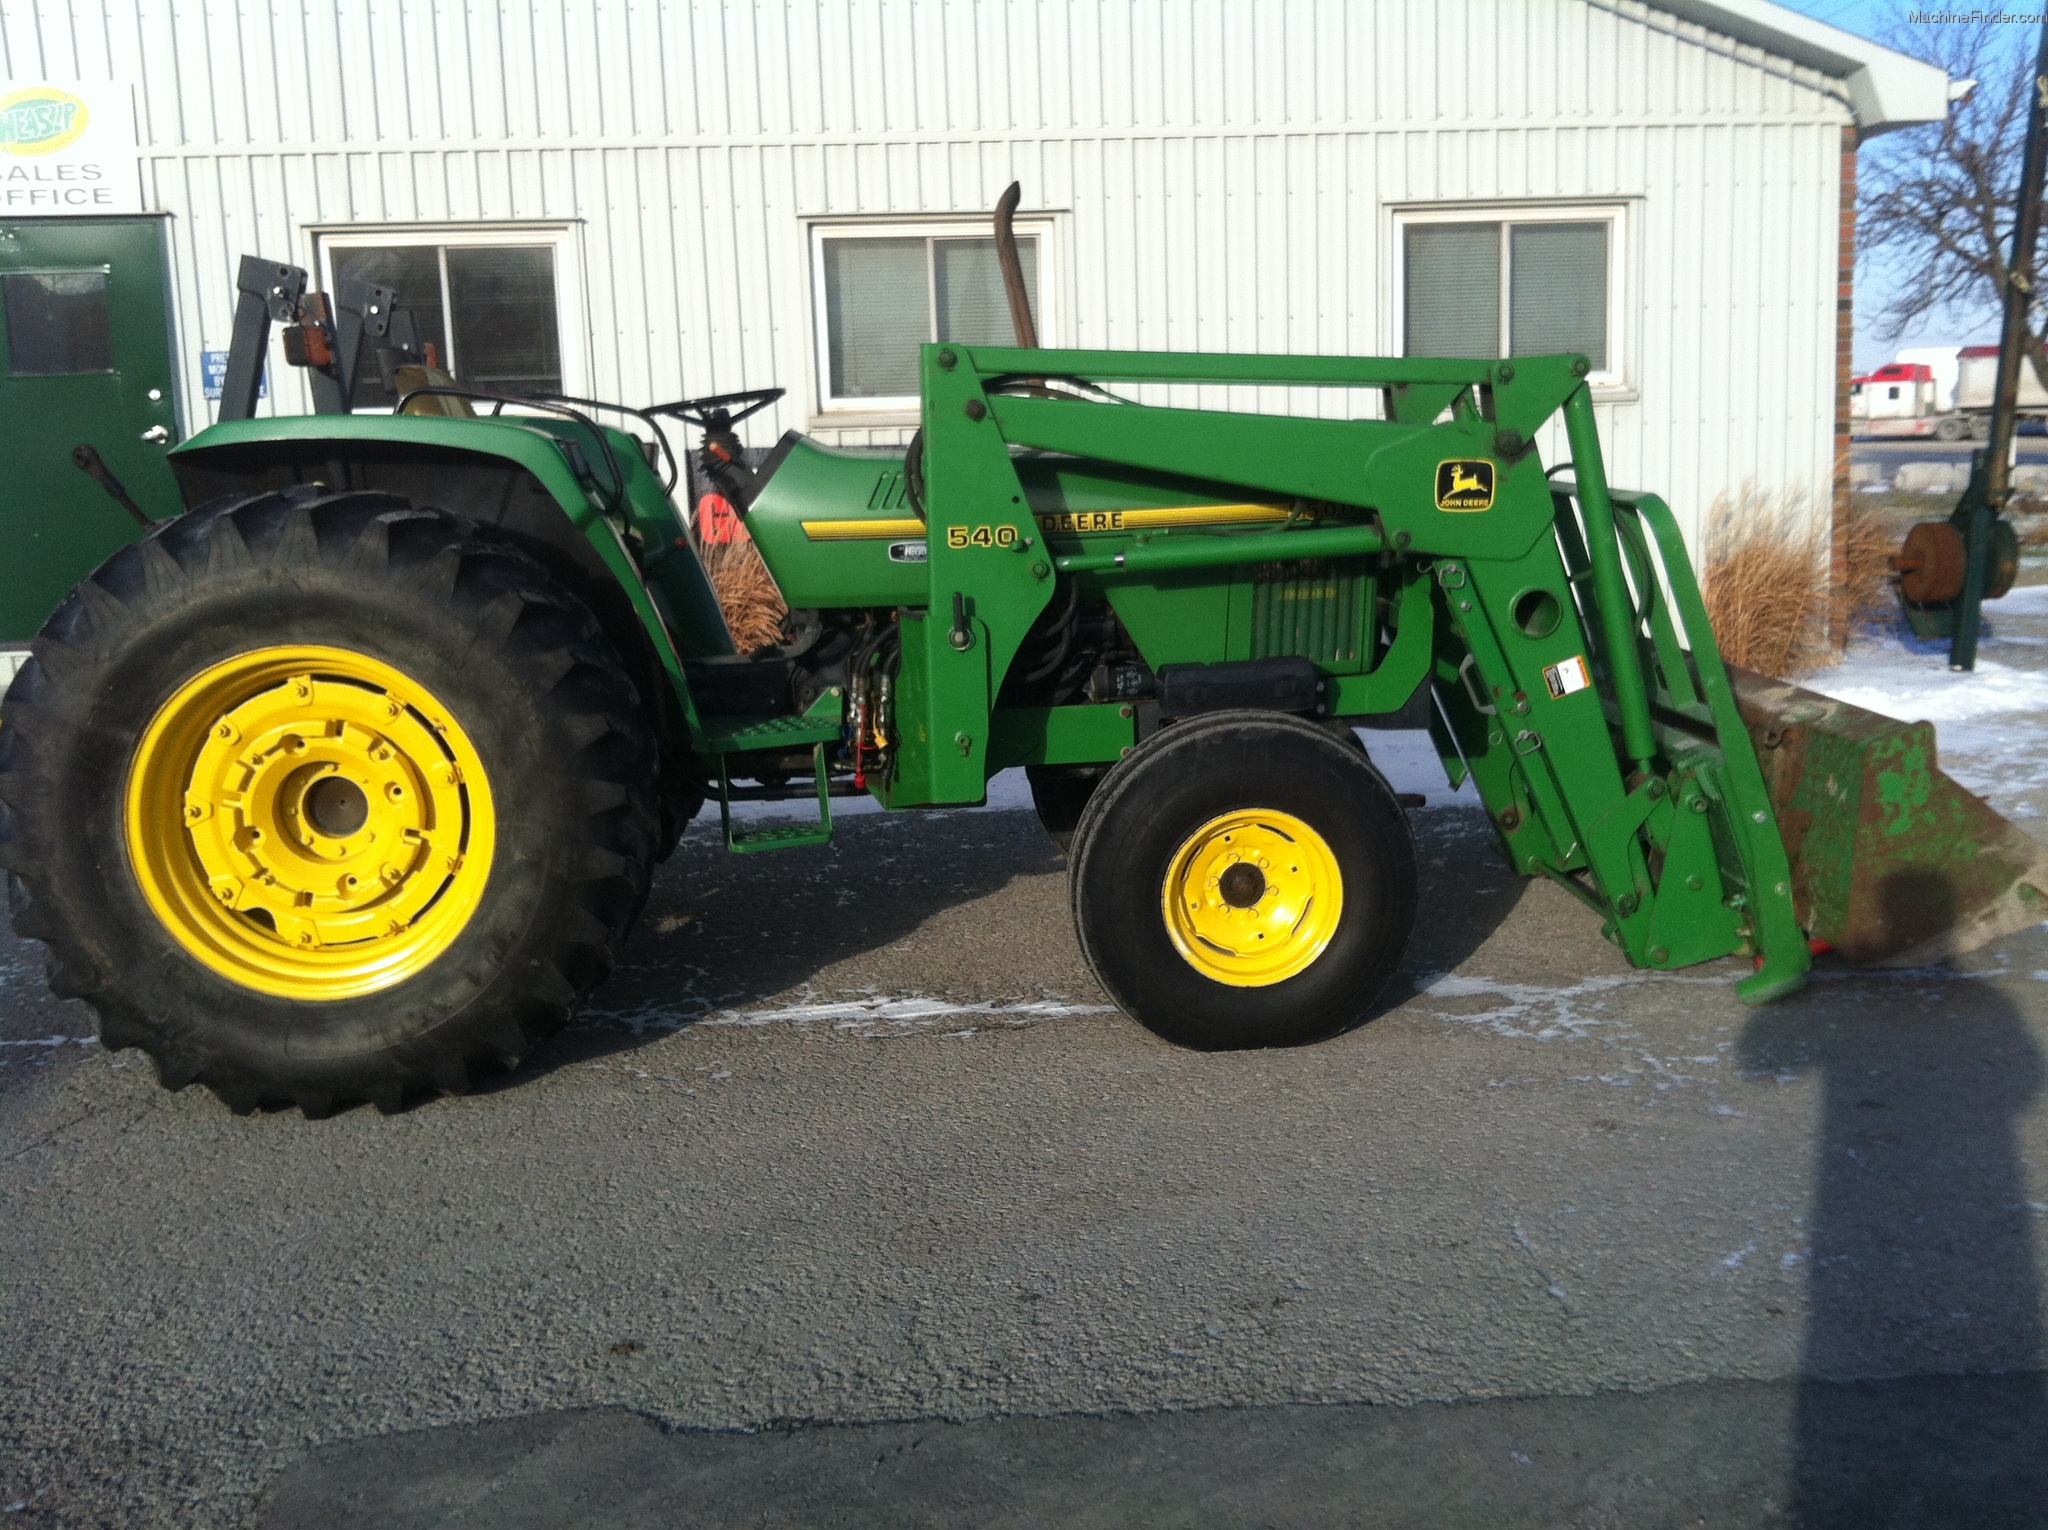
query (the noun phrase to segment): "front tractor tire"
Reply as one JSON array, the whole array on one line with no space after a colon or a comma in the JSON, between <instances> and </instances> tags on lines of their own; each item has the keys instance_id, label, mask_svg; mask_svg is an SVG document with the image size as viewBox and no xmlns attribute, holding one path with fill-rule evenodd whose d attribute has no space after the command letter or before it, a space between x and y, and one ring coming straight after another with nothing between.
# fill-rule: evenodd
<instances>
[{"instance_id":1,"label":"front tractor tire","mask_svg":"<svg viewBox=\"0 0 2048 1530\"><path fill-rule=\"evenodd\" d=\"M167 1087L203 1082L235 1110L294 1103L313 1116L364 1098L390 1111L416 1091L464 1091L477 1076L513 1067L605 977L644 900L656 834L656 747L631 680L587 607L526 555L469 522L387 495L306 487L217 502L172 521L104 564L58 607L0 709L0 843L17 933L45 942L52 990L95 1009L104 1045L147 1050Z\"/></svg>"},{"instance_id":2,"label":"front tractor tire","mask_svg":"<svg viewBox=\"0 0 2048 1530\"><path fill-rule=\"evenodd\" d=\"M1302 1044L1332 1035L1368 1020L1403 954L1414 923L1418 881L1412 836L1400 801L1354 740L1289 715L1226 711L1175 724L1154 735L1110 771L1081 813L1069 882L1078 941L1098 982L1120 1008L1169 1041L1204 1050Z\"/></svg>"}]
</instances>

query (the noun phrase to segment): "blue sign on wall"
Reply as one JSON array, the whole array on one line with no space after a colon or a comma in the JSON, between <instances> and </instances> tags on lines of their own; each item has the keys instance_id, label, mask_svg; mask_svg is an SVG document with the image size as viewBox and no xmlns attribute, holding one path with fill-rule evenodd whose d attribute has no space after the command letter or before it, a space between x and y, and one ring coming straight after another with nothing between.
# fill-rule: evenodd
<instances>
[{"instance_id":1,"label":"blue sign on wall","mask_svg":"<svg viewBox=\"0 0 2048 1530\"><path fill-rule=\"evenodd\" d=\"M204 397L209 400L220 400L230 352L224 350L203 350L201 355ZM259 397L267 397L267 366L265 373L259 380Z\"/></svg>"}]
</instances>

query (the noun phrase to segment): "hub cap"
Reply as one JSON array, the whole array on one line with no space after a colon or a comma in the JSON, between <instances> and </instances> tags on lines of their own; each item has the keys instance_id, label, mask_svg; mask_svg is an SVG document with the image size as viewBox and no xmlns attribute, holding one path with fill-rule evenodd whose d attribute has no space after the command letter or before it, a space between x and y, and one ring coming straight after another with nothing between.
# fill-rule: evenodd
<instances>
[{"instance_id":1,"label":"hub cap","mask_svg":"<svg viewBox=\"0 0 2048 1530\"><path fill-rule=\"evenodd\" d=\"M297 646L263 648L214 665L181 687L145 728L128 780L124 818L128 851L146 900L180 947L217 973L265 995L329 1001L374 992L418 972L448 948L479 906L493 855L494 819L488 783L475 747L436 698L389 665L345 649Z\"/></svg>"},{"instance_id":2,"label":"hub cap","mask_svg":"<svg viewBox=\"0 0 2048 1530\"><path fill-rule=\"evenodd\" d=\"M1256 987L1282 982L1308 968L1329 944L1342 912L1342 878L1334 855L1317 831L1295 816L1272 810L1250 809L1220 816L1203 825L1183 843L1169 865L1161 897L1167 930L1179 954L1203 976L1231 986Z\"/></svg>"}]
</instances>

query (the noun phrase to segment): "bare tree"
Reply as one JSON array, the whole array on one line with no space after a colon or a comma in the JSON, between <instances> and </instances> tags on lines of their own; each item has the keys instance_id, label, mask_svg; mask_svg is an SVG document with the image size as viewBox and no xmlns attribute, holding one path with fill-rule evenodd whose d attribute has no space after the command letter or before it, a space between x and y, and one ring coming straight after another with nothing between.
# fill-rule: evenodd
<instances>
[{"instance_id":1,"label":"bare tree","mask_svg":"<svg viewBox=\"0 0 2048 1530\"><path fill-rule=\"evenodd\" d=\"M2038 35L2032 26L1992 24L1912 25L1894 20L1882 38L1887 46L1943 68L1953 80L1976 80L1975 88L1939 123L1901 130L1873 141L1861 155L1858 236L1862 256L1888 255L1905 276L1881 308L1881 322L1892 340L1922 318L1940 311L1998 310L2003 301ZM2048 379L2040 310L2026 325L2025 348L2039 375ZM2030 278L2037 292L2045 262L2038 252Z\"/></svg>"}]
</instances>

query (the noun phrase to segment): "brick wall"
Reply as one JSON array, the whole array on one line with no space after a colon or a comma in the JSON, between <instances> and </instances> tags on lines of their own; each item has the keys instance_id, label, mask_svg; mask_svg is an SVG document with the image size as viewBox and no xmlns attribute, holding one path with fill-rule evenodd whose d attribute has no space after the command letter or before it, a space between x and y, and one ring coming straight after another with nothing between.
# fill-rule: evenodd
<instances>
[{"instance_id":1,"label":"brick wall","mask_svg":"<svg viewBox=\"0 0 2048 1530\"><path fill-rule=\"evenodd\" d=\"M1832 486L1830 590L1830 636L1838 650L1846 645L1849 627L1848 521L1851 508L1851 445L1849 407L1850 384L1853 375L1855 236L1858 132L1853 126L1842 129L1840 180L1836 330L1836 384Z\"/></svg>"}]
</instances>

